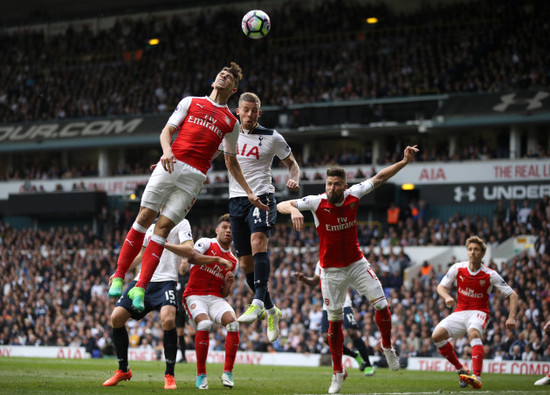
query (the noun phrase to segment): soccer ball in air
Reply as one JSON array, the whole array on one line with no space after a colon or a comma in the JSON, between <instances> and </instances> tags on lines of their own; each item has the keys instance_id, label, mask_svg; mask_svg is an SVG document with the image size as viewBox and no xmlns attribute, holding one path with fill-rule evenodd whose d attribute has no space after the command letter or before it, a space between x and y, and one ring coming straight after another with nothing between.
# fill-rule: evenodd
<instances>
[{"instance_id":1,"label":"soccer ball in air","mask_svg":"<svg viewBox=\"0 0 550 395\"><path fill-rule=\"evenodd\" d=\"M242 22L242 29L245 35L250 38L255 39L259 39L265 37L269 33L271 26L270 18L264 11L258 10L251 10L243 17Z\"/></svg>"}]
</instances>

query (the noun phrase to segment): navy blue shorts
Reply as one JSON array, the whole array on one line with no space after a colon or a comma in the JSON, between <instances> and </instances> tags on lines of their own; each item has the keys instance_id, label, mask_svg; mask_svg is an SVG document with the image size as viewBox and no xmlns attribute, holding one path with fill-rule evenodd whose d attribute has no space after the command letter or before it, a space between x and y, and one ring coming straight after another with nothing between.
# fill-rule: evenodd
<instances>
[{"instance_id":1,"label":"navy blue shorts","mask_svg":"<svg viewBox=\"0 0 550 395\"><path fill-rule=\"evenodd\" d=\"M247 197L241 197L231 198L229 202L229 209L233 239L237 257L248 255L252 253L250 238L252 233L260 232L264 233L269 237L275 224L277 215L276 200L274 194L266 194L259 196L259 199L270 208L268 212L261 210L251 204Z\"/></svg>"},{"instance_id":2,"label":"navy blue shorts","mask_svg":"<svg viewBox=\"0 0 550 395\"><path fill-rule=\"evenodd\" d=\"M163 306L169 305L177 308L177 302L176 281L150 282L145 291L145 296L144 303L145 307L142 312L138 312L132 305L132 301L127 295L130 289L134 287L137 282L136 281L132 281L125 290L123 294L116 303L116 306L120 306L126 309L131 315L134 320L139 320L146 316L150 312L154 310L160 311Z\"/></svg>"},{"instance_id":3,"label":"navy blue shorts","mask_svg":"<svg viewBox=\"0 0 550 395\"><path fill-rule=\"evenodd\" d=\"M355 329L359 330L359 327L356 321L353 311L351 307L344 307L343 311L344 311L343 329ZM326 310L322 310L321 333L328 333L329 326L328 315Z\"/></svg>"}]
</instances>

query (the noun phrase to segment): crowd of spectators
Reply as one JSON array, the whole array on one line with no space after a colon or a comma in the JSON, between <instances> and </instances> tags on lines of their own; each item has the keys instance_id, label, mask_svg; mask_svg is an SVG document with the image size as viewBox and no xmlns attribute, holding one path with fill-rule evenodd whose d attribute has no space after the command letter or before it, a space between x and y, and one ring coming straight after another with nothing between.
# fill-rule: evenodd
<instances>
[{"instance_id":1,"label":"crowd of spectators","mask_svg":"<svg viewBox=\"0 0 550 395\"><path fill-rule=\"evenodd\" d=\"M523 360L550 360L550 337L541 331L543 323L550 319L550 199L546 198L529 209L529 214L521 213L514 201L498 204L491 220L475 218L458 214L446 223L431 219L414 218L415 211L404 208L396 224L389 226L389 241L378 227L362 224L358 228L358 239L369 261L383 283L393 315L393 340L404 363L409 356L439 356L429 336L436 324L450 313L435 291L442 274L427 264L425 270L406 287L403 282L403 270L412 264L406 253L407 245L463 245L468 235L479 234L490 242L499 243L511 236L521 234L538 235L534 254L520 253L497 270L518 294L520 299L515 331L506 331L507 300L496 294L491 300L491 320L483 337L487 358ZM114 303L107 295L107 281L115 267L123 229L132 220L130 212L109 217L103 209L104 217L96 233L89 228L16 229L0 222L0 267L3 275L0 281L0 344L33 345L84 346L91 355L112 354L109 319ZM298 270L312 276L317 258L318 238L312 225L298 233L282 218L270 240L272 276L270 285L272 297L282 312L280 339L272 344L267 341L264 321L241 326L241 350L325 353L329 350L319 335L319 329L322 301L320 287L307 287L292 275ZM158 315L152 314L138 323L129 321L131 345L159 349L162 344L162 332ZM379 337L373 317L373 310L365 298L354 293L355 315L365 341L376 354ZM237 275L237 284L229 299L237 313L244 311L251 295L243 275ZM458 353L462 358L469 358L471 350L465 338L453 339ZM212 332L211 348L223 350L223 327ZM193 237L213 236L215 227L193 225ZM194 328L186 326L186 343L193 348ZM496 264L489 259L485 264L496 269ZM537 219L529 221L532 212Z\"/></svg>"},{"instance_id":2,"label":"crowd of spectators","mask_svg":"<svg viewBox=\"0 0 550 395\"><path fill-rule=\"evenodd\" d=\"M498 0L457 2L426 5L412 12L395 12L383 3L335 1L315 2L314 8L303 2L288 2L269 10L274 27L268 38L257 42L245 38L239 28L242 11L235 8L204 9L186 18L153 16L137 20L121 17L112 28L95 33L90 29L68 28L65 32L50 37L41 32L21 31L15 34L1 33L0 86L0 122L13 122L160 112L172 110L184 95L207 93L212 78L222 64L236 59L246 72L240 89L251 89L258 93L264 105L281 105L415 95L428 93L499 92L515 89L530 89L548 86L549 58L548 25L544 15L548 15L548 3L543 0ZM365 24L365 17L378 16L379 23L373 26ZM151 37L160 38L160 44L154 47L147 44Z\"/></svg>"}]
</instances>

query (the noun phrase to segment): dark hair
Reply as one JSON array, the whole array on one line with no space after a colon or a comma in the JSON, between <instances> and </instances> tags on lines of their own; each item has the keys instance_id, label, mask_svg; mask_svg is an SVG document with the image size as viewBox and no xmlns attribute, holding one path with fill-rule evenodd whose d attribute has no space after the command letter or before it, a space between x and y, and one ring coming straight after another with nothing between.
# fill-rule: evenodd
<instances>
[{"instance_id":1,"label":"dark hair","mask_svg":"<svg viewBox=\"0 0 550 395\"><path fill-rule=\"evenodd\" d=\"M346 174L344 169L340 167L332 167L327 169L326 174L327 177L338 177L342 178L345 183L346 179Z\"/></svg>"},{"instance_id":2,"label":"dark hair","mask_svg":"<svg viewBox=\"0 0 550 395\"><path fill-rule=\"evenodd\" d=\"M218 225L222 223L223 222L230 222L230 216L227 212L226 214L221 215L218 219L217 223Z\"/></svg>"},{"instance_id":3,"label":"dark hair","mask_svg":"<svg viewBox=\"0 0 550 395\"><path fill-rule=\"evenodd\" d=\"M238 87L239 83L243 76L241 67L236 63L231 61L230 66L227 66L222 69L229 72L234 76L234 88Z\"/></svg>"}]
</instances>

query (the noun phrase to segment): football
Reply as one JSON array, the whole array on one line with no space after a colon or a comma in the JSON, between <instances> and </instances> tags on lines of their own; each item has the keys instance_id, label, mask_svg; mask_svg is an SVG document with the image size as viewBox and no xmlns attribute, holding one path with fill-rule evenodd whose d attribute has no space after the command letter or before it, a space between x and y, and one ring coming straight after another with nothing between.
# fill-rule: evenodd
<instances>
[{"instance_id":1,"label":"football","mask_svg":"<svg viewBox=\"0 0 550 395\"><path fill-rule=\"evenodd\" d=\"M243 17L242 22L242 30L244 34L248 37L252 39L259 39L265 37L269 32L271 27L271 23L268 14L261 10L251 10Z\"/></svg>"}]
</instances>

